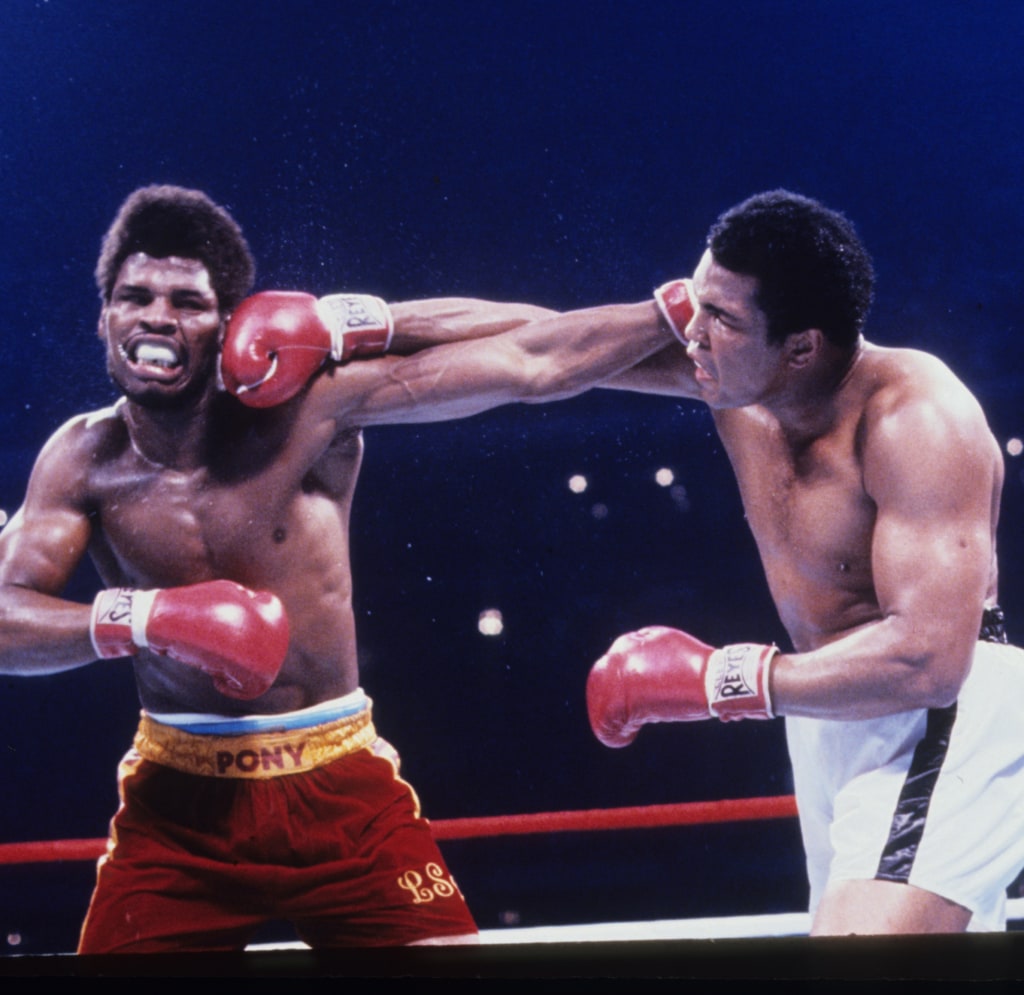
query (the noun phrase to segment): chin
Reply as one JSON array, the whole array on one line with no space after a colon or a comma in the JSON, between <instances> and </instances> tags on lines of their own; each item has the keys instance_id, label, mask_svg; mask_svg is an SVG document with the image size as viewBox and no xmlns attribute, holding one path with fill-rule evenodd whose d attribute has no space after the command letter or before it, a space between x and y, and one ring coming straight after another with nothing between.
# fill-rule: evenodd
<instances>
[{"instance_id":1,"label":"chin","mask_svg":"<svg viewBox=\"0 0 1024 995\"><path fill-rule=\"evenodd\" d=\"M204 380L194 378L173 383L152 383L133 378L122 371L107 368L113 382L125 397L141 407L156 410L175 410L191 406L203 395L208 385Z\"/></svg>"},{"instance_id":2,"label":"chin","mask_svg":"<svg viewBox=\"0 0 1024 995\"><path fill-rule=\"evenodd\" d=\"M151 386L134 381L127 382L122 378L114 377L113 381L124 396L139 407L155 410L178 410L192 406L202 395L203 389L191 382L177 387L167 385Z\"/></svg>"},{"instance_id":3,"label":"chin","mask_svg":"<svg viewBox=\"0 0 1024 995\"><path fill-rule=\"evenodd\" d=\"M161 393L143 390L125 392L127 398L140 407L152 410L177 410L190 406L193 395Z\"/></svg>"}]
</instances>

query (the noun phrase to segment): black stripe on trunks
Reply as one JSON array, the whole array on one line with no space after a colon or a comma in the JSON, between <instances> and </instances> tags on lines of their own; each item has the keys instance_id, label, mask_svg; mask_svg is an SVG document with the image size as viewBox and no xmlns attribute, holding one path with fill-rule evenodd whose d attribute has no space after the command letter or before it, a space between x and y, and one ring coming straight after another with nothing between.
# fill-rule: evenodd
<instances>
[{"instance_id":1,"label":"black stripe on trunks","mask_svg":"<svg viewBox=\"0 0 1024 995\"><path fill-rule=\"evenodd\" d=\"M876 879L907 883L923 832L933 790L946 755L956 714L956 703L946 708L929 710L925 736L917 745L894 815L888 839L879 864ZM1007 643L1004 611L996 604L984 610L979 639L989 642Z\"/></svg>"},{"instance_id":2,"label":"black stripe on trunks","mask_svg":"<svg viewBox=\"0 0 1024 995\"><path fill-rule=\"evenodd\" d=\"M925 735L917 745L894 814L887 843L883 851L875 879L904 883L908 881L924 830L932 794L948 750L950 738L956 715L956 703L945 708L929 710Z\"/></svg>"},{"instance_id":3,"label":"black stripe on trunks","mask_svg":"<svg viewBox=\"0 0 1024 995\"><path fill-rule=\"evenodd\" d=\"M997 604L984 609L981 628L979 638L984 641L1006 644L1008 640L1005 623L1005 613Z\"/></svg>"}]
</instances>

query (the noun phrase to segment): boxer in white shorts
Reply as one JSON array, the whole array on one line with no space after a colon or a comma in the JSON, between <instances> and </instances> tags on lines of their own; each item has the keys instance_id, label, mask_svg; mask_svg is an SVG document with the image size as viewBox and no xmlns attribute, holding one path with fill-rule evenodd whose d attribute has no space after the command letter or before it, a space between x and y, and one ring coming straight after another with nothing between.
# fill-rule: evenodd
<instances>
[{"instance_id":1,"label":"boxer in white shorts","mask_svg":"<svg viewBox=\"0 0 1024 995\"><path fill-rule=\"evenodd\" d=\"M1019 651L977 643L984 611L998 604L996 537L1004 471L1001 450L976 399L942 361L919 350L884 348L865 341L863 331L872 297L873 263L848 219L815 201L781 190L754 196L717 219L692 279L673 280L655 292L664 318L681 340L606 384L706 402L732 466L772 596L794 651L749 642L716 649L677 629L657 625L621 636L593 668L586 689L593 731L608 746L626 746L646 722L785 717L790 722L797 787L812 878L813 934L957 932L1001 928L1001 893L1024 863L1024 714L1024 668ZM907 778L918 763L932 770L921 777ZM699 569L685 545L679 557ZM948 731L948 746L928 748ZM699 755L672 764L701 764Z\"/></svg>"}]
</instances>

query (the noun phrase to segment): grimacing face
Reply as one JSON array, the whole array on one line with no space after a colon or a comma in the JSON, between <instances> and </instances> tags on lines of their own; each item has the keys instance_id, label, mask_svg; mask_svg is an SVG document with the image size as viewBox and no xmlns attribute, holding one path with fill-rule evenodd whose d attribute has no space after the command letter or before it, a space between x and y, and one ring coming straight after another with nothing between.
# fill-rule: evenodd
<instances>
[{"instance_id":1,"label":"grimacing face","mask_svg":"<svg viewBox=\"0 0 1024 995\"><path fill-rule=\"evenodd\" d=\"M768 343L768 319L757 303L758 279L729 270L717 263L709 250L704 253L693 275L693 289L697 307L694 316L684 331L688 355L694 365L694 375L701 392L701 397L711 408L735 408L768 400L782 384L786 366L784 347Z\"/></svg>"},{"instance_id":2,"label":"grimacing face","mask_svg":"<svg viewBox=\"0 0 1024 995\"><path fill-rule=\"evenodd\" d=\"M205 265L197 260L174 257L157 258L138 252L125 259L100 318L99 333L107 345L108 372L128 397L142 404L165 407L181 404L208 389L215 377L222 322L217 296Z\"/></svg>"}]
</instances>

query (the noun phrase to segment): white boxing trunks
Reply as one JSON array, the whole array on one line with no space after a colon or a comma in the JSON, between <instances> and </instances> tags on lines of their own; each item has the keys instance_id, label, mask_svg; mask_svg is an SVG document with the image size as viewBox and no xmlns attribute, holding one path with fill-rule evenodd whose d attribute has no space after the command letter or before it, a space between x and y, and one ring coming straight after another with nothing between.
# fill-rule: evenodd
<instances>
[{"instance_id":1,"label":"white boxing trunks","mask_svg":"<svg viewBox=\"0 0 1024 995\"><path fill-rule=\"evenodd\" d=\"M1024 866L1024 649L981 641L957 703L946 709L909 711L877 719L853 721L786 718L786 727L811 889L810 910L814 912L828 881L878 879L907 883L941 896L972 911L969 931L1004 931L1006 890Z\"/></svg>"}]
</instances>

